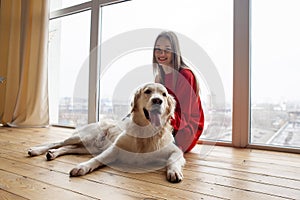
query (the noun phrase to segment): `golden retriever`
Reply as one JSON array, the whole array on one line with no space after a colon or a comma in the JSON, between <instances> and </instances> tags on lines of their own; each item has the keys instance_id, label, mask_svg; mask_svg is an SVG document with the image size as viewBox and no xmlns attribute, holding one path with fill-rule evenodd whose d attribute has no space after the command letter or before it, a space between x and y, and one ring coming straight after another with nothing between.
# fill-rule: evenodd
<instances>
[{"instance_id":1,"label":"golden retriever","mask_svg":"<svg viewBox=\"0 0 300 200\"><path fill-rule=\"evenodd\" d=\"M179 182L183 179L182 168L185 163L182 151L175 145L170 120L174 113L175 105L175 100L167 91L163 85L156 83L148 83L139 88L135 93L132 105L130 117L123 121L101 120L101 122L90 124L78 130L69 138L60 142L47 144L30 148L27 153L31 156L40 155L46 153L47 160L52 160L59 156L67 154L91 154L95 156L87 161L79 164L70 171L70 176L79 176L87 174L100 167L106 165L117 167L122 170L127 171L137 170L144 171L155 170L166 166L166 174L167 180L173 183Z\"/></svg>"}]
</instances>

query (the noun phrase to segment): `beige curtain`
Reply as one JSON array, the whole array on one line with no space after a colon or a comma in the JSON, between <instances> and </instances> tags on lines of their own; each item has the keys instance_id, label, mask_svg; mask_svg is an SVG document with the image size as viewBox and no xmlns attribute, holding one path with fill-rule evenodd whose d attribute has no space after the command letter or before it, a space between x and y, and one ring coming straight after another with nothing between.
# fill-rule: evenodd
<instances>
[{"instance_id":1,"label":"beige curtain","mask_svg":"<svg viewBox=\"0 0 300 200\"><path fill-rule=\"evenodd\" d=\"M47 67L47 53L48 31L48 0L0 0L0 76L6 78L6 82L0 83L0 123L6 125L22 127L36 127L47 126L49 122L48 105Z\"/></svg>"}]
</instances>

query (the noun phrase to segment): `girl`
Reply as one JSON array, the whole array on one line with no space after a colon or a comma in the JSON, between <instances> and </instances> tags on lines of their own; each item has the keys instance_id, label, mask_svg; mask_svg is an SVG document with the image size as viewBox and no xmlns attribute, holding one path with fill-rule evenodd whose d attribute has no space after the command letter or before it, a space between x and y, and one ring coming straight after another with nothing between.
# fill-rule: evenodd
<instances>
[{"instance_id":1,"label":"girl","mask_svg":"<svg viewBox=\"0 0 300 200\"><path fill-rule=\"evenodd\" d=\"M198 140L202 133L204 125L204 115L199 94L199 83L191 69L183 62L181 55L177 36L173 32L167 31L169 32L161 32L156 39L153 54L153 70L155 77L155 82L163 84L171 95L173 95L176 101L176 107L174 117L171 121L171 123L174 129L173 134L176 144L181 148L183 152L188 152L196 145Z\"/></svg>"}]
</instances>

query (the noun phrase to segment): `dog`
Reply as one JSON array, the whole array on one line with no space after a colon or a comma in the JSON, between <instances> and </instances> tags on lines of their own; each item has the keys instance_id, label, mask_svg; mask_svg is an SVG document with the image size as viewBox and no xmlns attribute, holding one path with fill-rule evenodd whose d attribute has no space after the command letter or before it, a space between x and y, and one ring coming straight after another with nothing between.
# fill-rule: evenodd
<instances>
[{"instance_id":1,"label":"dog","mask_svg":"<svg viewBox=\"0 0 300 200\"><path fill-rule=\"evenodd\" d=\"M133 169L142 171L154 170L162 168L166 168L166 177L169 182L177 183L183 180L182 168L185 163L183 152L178 148L174 142L170 120L174 114L175 106L175 99L169 94L164 86L158 83L147 83L136 90L131 106L130 116L122 121L116 121L107 119L101 120L101 122L89 124L77 130L72 136L61 142L46 144L30 148L28 151L29 156L36 156L46 153L47 160L52 160L59 156L67 154L91 154L95 156L87 161L79 164L70 171L70 176L82 176L106 165L117 167L122 170L129 171Z\"/></svg>"}]
</instances>

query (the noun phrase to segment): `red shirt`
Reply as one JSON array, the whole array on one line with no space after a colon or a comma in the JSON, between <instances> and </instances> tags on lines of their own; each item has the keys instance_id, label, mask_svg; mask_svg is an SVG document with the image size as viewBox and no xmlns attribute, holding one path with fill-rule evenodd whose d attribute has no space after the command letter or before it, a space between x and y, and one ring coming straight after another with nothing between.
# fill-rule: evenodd
<instances>
[{"instance_id":1,"label":"red shirt","mask_svg":"<svg viewBox=\"0 0 300 200\"><path fill-rule=\"evenodd\" d=\"M174 118L172 119L171 123L174 129L174 134L176 144L185 152L189 151L196 145L198 140L202 133L204 125L204 115L201 103L200 96L196 93L197 87L195 77L193 73L188 69L181 69L180 72L176 72L165 75L165 85L168 91L176 100L176 106ZM173 87L173 81L174 73L178 73L177 83L175 87Z\"/></svg>"}]
</instances>

